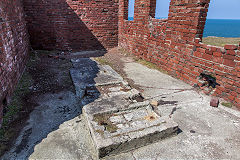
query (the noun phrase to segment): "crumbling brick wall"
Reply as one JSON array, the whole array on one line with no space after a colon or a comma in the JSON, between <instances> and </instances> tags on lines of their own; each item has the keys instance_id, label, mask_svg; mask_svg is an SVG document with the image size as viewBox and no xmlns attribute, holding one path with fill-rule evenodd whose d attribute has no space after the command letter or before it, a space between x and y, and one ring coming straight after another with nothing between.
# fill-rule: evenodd
<instances>
[{"instance_id":1,"label":"crumbling brick wall","mask_svg":"<svg viewBox=\"0 0 240 160\"><path fill-rule=\"evenodd\" d=\"M119 5L119 46L133 54L141 58L154 63L172 75L192 85L198 86L204 89L208 94L212 94L223 98L240 107L240 57L239 46L228 45L224 48L206 45L201 43L205 23L210 0L171 0L169 11L168 19L155 19L154 17L156 0L143 0L135 1L134 21L127 21L128 11L128 0L120 0ZM201 73L208 74L216 79L216 88L210 89L203 88L200 78Z\"/></svg>"},{"instance_id":2,"label":"crumbling brick wall","mask_svg":"<svg viewBox=\"0 0 240 160\"><path fill-rule=\"evenodd\" d=\"M24 14L22 5L20 0L1 0L0 3L0 125L2 120L2 115L3 105L7 105L6 104L14 89L24 69L25 63L27 58L29 46L28 38L28 34L26 28L26 24L24 18Z\"/></svg>"},{"instance_id":3,"label":"crumbling brick wall","mask_svg":"<svg viewBox=\"0 0 240 160\"><path fill-rule=\"evenodd\" d=\"M37 0L23 0L24 4L24 8L27 16L26 15L27 24L30 36L30 40L31 44L34 49L65 50L90 50L105 49L115 47L118 45L118 0L48 0L41 1Z\"/></svg>"}]
</instances>

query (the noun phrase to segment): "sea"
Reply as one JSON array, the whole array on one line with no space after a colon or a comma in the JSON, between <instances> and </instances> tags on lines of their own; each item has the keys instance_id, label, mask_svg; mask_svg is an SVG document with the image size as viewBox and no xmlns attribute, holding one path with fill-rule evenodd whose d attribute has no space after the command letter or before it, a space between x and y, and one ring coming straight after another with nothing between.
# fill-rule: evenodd
<instances>
[{"instance_id":1,"label":"sea","mask_svg":"<svg viewBox=\"0 0 240 160\"><path fill-rule=\"evenodd\" d=\"M234 37L232 38L240 37L240 20L222 19L207 19L204 31L204 33L203 37L215 36L216 37Z\"/></svg>"},{"instance_id":2,"label":"sea","mask_svg":"<svg viewBox=\"0 0 240 160\"><path fill-rule=\"evenodd\" d=\"M208 36L218 37L235 38L240 37L240 18L239 20L225 19L207 19L204 31L203 37L210 37ZM133 17L128 17L128 18L130 21L133 20ZM159 19L163 19L161 18L156 18Z\"/></svg>"}]
</instances>

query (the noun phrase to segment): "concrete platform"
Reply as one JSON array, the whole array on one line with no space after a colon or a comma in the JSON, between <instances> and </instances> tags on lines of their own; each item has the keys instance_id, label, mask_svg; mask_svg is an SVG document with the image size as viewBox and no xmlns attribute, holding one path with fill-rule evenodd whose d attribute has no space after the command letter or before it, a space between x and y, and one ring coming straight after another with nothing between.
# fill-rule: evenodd
<instances>
[{"instance_id":1,"label":"concrete platform","mask_svg":"<svg viewBox=\"0 0 240 160\"><path fill-rule=\"evenodd\" d=\"M190 86L179 80L173 78L156 70L147 68L147 67L137 63L129 57L123 57L116 53L115 58L123 63L124 67L123 69L126 75L125 80L129 80L141 88L143 94L146 99L154 99L162 102L153 110L161 115L167 115L171 114L171 118L176 122L182 131L176 136L126 152L117 155L104 157L103 160L155 160L178 159L225 159L240 160L240 112L221 106L217 108L210 107L210 97L197 92ZM51 93L43 94L45 98L39 97L39 101L36 101L39 105L30 116L31 121L21 133L16 144L14 146L2 159L65 159L96 160L100 159L94 155L96 153L89 130L82 115L73 110L74 115L67 115L70 113L64 111L63 107L68 106L71 108L79 109L83 106L91 104L91 112L98 113L111 111L117 108L120 110L127 110L127 107L135 100L124 99L127 93L128 88L120 83L115 85L103 86L88 88L87 93L80 102L83 104L79 104L79 100L74 98L75 94L71 92L72 98L65 98L64 93L53 95ZM50 130L49 122L59 124L48 134L43 134L46 130ZM33 133L28 136L28 129L33 128ZM114 57L114 53L110 53L108 57ZM18 152L17 148L22 148L27 147ZM64 119L65 115L69 121ZM64 101L58 98L63 97ZM111 62L116 63L111 58ZM54 114L54 112L59 112L59 114ZM45 120L48 120L47 124Z\"/></svg>"},{"instance_id":2,"label":"concrete platform","mask_svg":"<svg viewBox=\"0 0 240 160\"><path fill-rule=\"evenodd\" d=\"M93 141L97 157L100 158L111 155L115 155L124 152L132 150L152 143L177 133L178 126L168 115L162 116L153 110L153 108L148 101L142 102L137 102L137 99L142 101L140 93L136 89L132 89L127 83L123 81L123 78L108 65L100 65L88 58L80 58L78 59L72 59L73 67L70 72L75 88L78 97L82 99L83 111L83 115Z\"/></svg>"},{"instance_id":3,"label":"concrete platform","mask_svg":"<svg viewBox=\"0 0 240 160\"><path fill-rule=\"evenodd\" d=\"M94 61L89 58L81 58L77 59L72 59L73 68L70 71L71 76L75 87L76 93L76 94L79 98L83 98L84 95L87 87L99 86L115 84L118 84L123 82L123 78L115 71L109 66L107 65L100 65L98 64Z\"/></svg>"},{"instance_id":4,"label":"concrete platform","mask_svg":"<svg viewBox=\"0 0 240 160\"><path fill-rule=\"evenodd\" d=\"M100 112L93 113L92 104L88 105L83 108L83 114L88 125L89 130L95 146L97 157L102 158L106 156L118 154L122 152L126 152L155 142L167 137L177 134L178 129L178 125L168 116L162 116L155 112L149 102L141 102L132 104L125 110L114 109L110 111L104 112L98 113Z\"/></svg>"}]
</instances>

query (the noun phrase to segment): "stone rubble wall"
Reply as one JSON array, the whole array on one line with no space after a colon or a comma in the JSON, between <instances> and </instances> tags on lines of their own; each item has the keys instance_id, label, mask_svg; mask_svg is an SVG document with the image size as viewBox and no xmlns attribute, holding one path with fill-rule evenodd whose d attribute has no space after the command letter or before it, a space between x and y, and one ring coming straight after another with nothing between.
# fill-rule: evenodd
<instances>
[{"instance_id":1,"label":"stone rubble wall","mask_svg":"<svg viewBox=\"0 0 240 160\"><path fill-rule=\"evenodd\" d=\"M20 77L23 72L28 56L29 48L28 33L26 27L26 23L24 19L24 13L22 4L20 0L1 0L0 3L0 126L1 128L2 117L2 113L4 105L9 101L10 96L11 96L16 85Z\"/></svg>"},{"instance_id":2,"label":"stone rubble wall","mask_svg":"<svg viewBox=\"0 0 240 160\"><path fill-rule=\"evenodd\" d=\"M165 70L171 75L184 81L192 85L199 86L206 93L221 97L239 107L240 107L240 49L239 45L226 45L224 48L220 47L212 46L201 43L210 0L172 0L170 4L168 19L155 19L154 17L156 0L143 0L135 1L135 6L134 21L127 21L128 13L128 0L120 0L119 5L119 46L142 59L155 63L156 65ZM202 83L199 77L201 73L208 73L216 78L216 82L219 84L216 88L202 87Z\"/></svg>"},{"instance_id":3,"label":"stone rubble wall","mask_svg":"<svg viewBox=\"0 0 240 160\"><path fill-rule=\"evenodd\" d=\"M30 0L23 0L24 4L24 9L26 13L26 19L29 32L30 36L30 40L31 44L34 49L63 50L70 50L68 51L77 50L89 50L106 49L116 47L118 44L118 0L46 0L42 1Z\"/></svg>"}]
</instances>

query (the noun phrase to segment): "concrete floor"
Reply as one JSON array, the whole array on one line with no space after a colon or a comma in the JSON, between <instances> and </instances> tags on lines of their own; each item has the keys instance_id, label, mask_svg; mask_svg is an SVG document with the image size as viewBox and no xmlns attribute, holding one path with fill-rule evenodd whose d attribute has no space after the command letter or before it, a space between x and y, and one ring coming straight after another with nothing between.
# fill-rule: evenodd
<instances>
[{"instance_id":1,"label":"concrete floor","mask_svg":"<svg viewBox=\"0 0 240 160\"><path fill-rule=\"evenodd\" d=\"M175 122L177 122L181 131L178 135L150 145L136 149L130 152L111 157L106 157L105 160L137 160L174 159L240 159L240 112L221 106L218 108L213 108L209 106L210 101L210 97L201 94L197 92L190 86L179 80L173 78L156 70L148 68L133 61L126 60L126 58L122 58L124 66L123 70L126 74L128 79L130 79L143 90L143 95L149 100L153 99L160 100L165 103L157 108L163 113L168 113L176 106L176 110L172 116ZM91 138L81 117L78 113L82 107L72 92L53 94L47 94L39 98L38 107L31 113L28 125L22 131L14 147L1 158L4 159L81 159L85 160L90 159L97 159L94 155L93 148L90 138ZM67 111L64 108L62 113L60 106L70 107ZM25 144L23 140L29 137ZM45 131L51 128L51 132ZM62 97L60 101L58 97Z\"/></svg>"}]
</instances>

